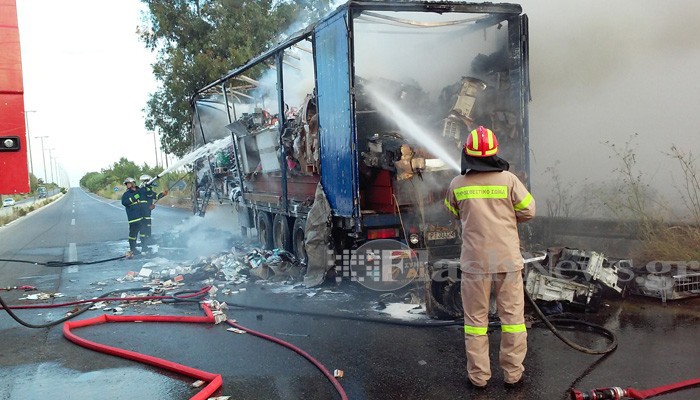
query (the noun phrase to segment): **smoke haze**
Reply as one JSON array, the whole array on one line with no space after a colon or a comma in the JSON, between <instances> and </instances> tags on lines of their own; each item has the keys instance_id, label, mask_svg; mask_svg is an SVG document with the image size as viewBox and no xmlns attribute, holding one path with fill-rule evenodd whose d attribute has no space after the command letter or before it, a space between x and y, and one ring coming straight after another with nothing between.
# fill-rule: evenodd
<instances>
[{"instance_id":1,"label":"smoke haze","mask_svg":"<svg viewBox=\"0 0 700 400\"><path fill-rule=\"evenodd\" d=\"M609 182L620 165L605 142L611 142L622 148L632 135L637 134L637 164L645 179L668 200L677 202L677 192L674 186L683 179L676 161L664 155L674 143L685 151L700 152L700 81L698 77L700 64L700 2L687 0L665 1L609 1L597 0L582 2L570 0L550 1L524 0L519 2L529 17L530 69L532 96L530 107L530 137L532 189L536 198L545 198L552 188L545 170L559 160L559 173L563 181L579 187L585 179L591 182Z\"/></svg>"}]
</instances>

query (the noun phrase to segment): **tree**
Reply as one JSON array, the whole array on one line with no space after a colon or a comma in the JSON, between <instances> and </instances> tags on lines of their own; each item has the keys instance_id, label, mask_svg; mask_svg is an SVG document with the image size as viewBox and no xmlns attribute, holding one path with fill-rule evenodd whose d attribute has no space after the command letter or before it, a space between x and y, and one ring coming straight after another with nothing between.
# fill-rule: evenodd
<instances>
[{"instance_id":1,"label":"tree","mask_svg":"<svg viewBox=\"0 0 700 400\"><path fill-rule=\"evenodd\" d=\"M166 153L182 156L191 150L191 137L190 132L192 115L189 101L196 90L217 79L231 69L241 65L273 43L298 17L302 16L307 19L325 13L328 9L328 0L283 1L265 0L252 1L238 0L142 0L148 7L145 23L140 29L140 37L148 49L158 53L158 59L153 66L153 72L160 85L156 92L151 94L145 108L147 129L161 132L161 145Z\"/></svg>"},{"instance_id":2,"label":"tree","mask_svg":"<svg viewBox=\"0 0 700 400\"><path fill-rule=\"evenodd\" d=\"M123 157L119 161L115 163L109 168L101 171L105 178L105 183L117 182L121 183L126 177L131 177L137 180L141 173L141 168L133 162Z\"/></svg>"}]
</instances>

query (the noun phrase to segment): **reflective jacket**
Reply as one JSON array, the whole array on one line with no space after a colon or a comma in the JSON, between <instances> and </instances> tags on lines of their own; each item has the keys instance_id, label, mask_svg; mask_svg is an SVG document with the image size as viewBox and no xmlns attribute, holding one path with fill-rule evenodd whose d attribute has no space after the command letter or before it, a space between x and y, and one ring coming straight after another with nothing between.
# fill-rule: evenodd
<instances>
[{"instance_id":1,"label":"reflective jacket","mask_svg":"<svg viewBox=\"0 0 700 400\"><path fill-rule=\"evenodd\" d=\"M141 219L145 216L145 210L148 208L145 189L136 187L135 190L127 189L122 196L121 204L125 207L129 223L137 221Z\"/></svg>"},{"instance_id":2,"label":"reflective jacket","mask_svg":"<svg viewBox=\"0 0 700 400\"><path fill-rule=\"evenodd\" d=\"M532 219L535 214L535 201L523 184L515 175L507 171L500 172L472 172L455 177L450 184L445 202L446 207L461 221L462 231L462 241L460 262L462 271L477 274L509 272L517 271L523 269L523 264L517 227L517 222L523 222Z\"/></svg>"}]
</instances>

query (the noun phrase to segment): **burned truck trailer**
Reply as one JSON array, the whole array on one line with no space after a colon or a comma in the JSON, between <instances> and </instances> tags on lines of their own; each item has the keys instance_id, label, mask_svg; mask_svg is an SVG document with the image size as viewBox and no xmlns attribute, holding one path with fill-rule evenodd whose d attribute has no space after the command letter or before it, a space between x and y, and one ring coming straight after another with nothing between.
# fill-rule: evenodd
<instances>
[{"instance_id":1,"label":"burned truck trailer","mask_svg":"<svg viewBox=\"0 0 700 400\"><path fill-rule=\"evenodd\" d=\"M460 172L460 151L468 132L480 125L492 128L499 138L500 155L511 163L511 170L525 182L529 182L528 131L527 17L519 5L494 3L352 1L205 87L193 96L193 139L196 146L228 139L228 146L198 164L195 212L201 213L212 193L235 202L243 232L254 228L263 247L289 250L304 260L312 243L324 243L331 256L378 239L394 239L431 259L458 256L460 249L460 225L442 205L450 180Z\"/></svg>"}]
</instances>

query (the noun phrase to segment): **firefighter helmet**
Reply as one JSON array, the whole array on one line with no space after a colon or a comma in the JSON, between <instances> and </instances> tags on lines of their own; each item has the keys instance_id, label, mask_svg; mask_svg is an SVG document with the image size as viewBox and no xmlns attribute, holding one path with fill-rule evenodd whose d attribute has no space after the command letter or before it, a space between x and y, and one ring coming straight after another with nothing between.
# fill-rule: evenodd
<instances>
[{"instance_id":1,"label":"firefighter helmet","mask_svg":"<svg viewBox=\"0 0 700 400\"><path fill-rule=\"evenodd\" d=\"M464 145L464 153L469 156L476 157L489 157L497 154L498 150L498 142L494 133L490 129L480 126L470 132Z\"/></svg>"},{"instance_id":2,"label":"firefighter helmet","mask_svg":"<svg viewBox=\"0 0 700 400\"><path fill-rule=\"evenodd\" d=\"M145 174L140 176L140 181L145 183L146 182L150 181L152 179L150 175Z\"/></svg>"},{"instance_id":3,"label":"firefighter helmet","mask_svg":"<svg viewBox=\"0 0 700 400\"><path fill-rule=\"evenodd\" d=\"M127 178L122 182L126 185L128 183L133 183L135 184L136 180L135 182L134 178L129 177Z\"/></svg>"}]
</instances>

